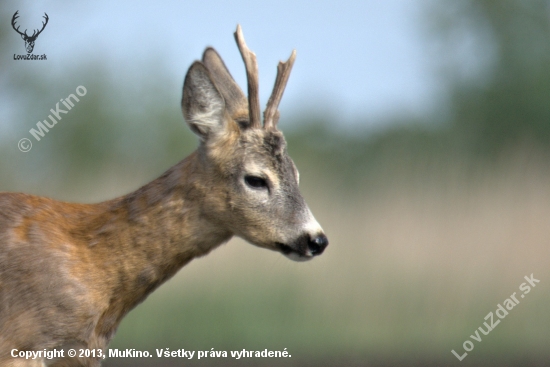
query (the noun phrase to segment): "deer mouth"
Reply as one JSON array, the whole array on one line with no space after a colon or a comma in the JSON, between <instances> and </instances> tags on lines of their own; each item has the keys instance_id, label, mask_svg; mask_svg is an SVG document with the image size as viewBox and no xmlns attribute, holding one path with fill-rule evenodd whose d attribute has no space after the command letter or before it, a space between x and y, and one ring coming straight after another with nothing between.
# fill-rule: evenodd
<instances>
[{"instance_id":1,"label":"deer mouth","mask_svg":"<svg viewBox=\"0 0 550 367\"><path fill-rule=\"evenodd\" d=\"M307 261L312 259L313 255L306 250L307 251L300 251L299 249L295 249L294 247L281 243L276 243L277 246L280 252L288 258L294 261Z\"/></svg>"},{"instance_id":2,"label":"deer mouth","mask_svg":"<svg viewBox=\"0 0 550 367\"><path fill-rule=\"evenodd\" d=\"M295 252L295 250L291 247L282 243L276 243L280 251L285 255L287 255L293 252Z\"/></svg>"},{"instance_id":3,"label":"deer mouth","mask_svg":"<svg viewBox=\"0 0 550 367\"><path fill-rule=\"evenodd\" d=\"M290 259L296 261L306 261L311 259L316 256L321 255L328 245L328 239L323 233L312 237L307 234L299 237L295 242L290 245L277 242L276 244L280 252Z\"/></svg>"}]
</instances>

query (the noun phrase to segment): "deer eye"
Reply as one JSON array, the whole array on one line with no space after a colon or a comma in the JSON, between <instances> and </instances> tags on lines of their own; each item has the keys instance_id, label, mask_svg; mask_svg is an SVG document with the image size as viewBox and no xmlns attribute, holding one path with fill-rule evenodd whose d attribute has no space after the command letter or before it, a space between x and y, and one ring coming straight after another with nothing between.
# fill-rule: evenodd
<instances>
[{"instance_id":1,"label":"deer eye","mask_svg":"<svg viewBox=\"0 0 550 367\"><path fill-rule=\"evenodd\" d=\"M247 129L250 125L250 123L248 119L237 119L236 121L242 130L243 129Z\"/></svg>"},{"instance_id":2,"label":"deer eye","mask_svg":"<svg viewBox=\"0 0 550 367\"><path fill-rule=\"evenodd\" d=\"M245 176L244 181L245 179L246 184L252 188L257 189L263 189L268 187L267 182L266 180L260 177L255 176L251 176L247 175L249 176Z\"/></svg>"}]
</instances>

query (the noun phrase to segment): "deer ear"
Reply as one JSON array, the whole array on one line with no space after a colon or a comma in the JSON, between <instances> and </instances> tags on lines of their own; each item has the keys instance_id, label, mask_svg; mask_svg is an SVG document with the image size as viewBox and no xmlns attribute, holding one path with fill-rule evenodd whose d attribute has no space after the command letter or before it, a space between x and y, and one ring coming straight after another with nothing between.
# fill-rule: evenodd
<instances>
[{"instance_id":1,"label":"deer ear","mask_svg":"<svg viewBox=\"0 0 550 367\"><path fill-rule=\"evenodd\" d=\"M215 49L209 47L204 51L202 61L210 73L218 89L224 98L228 112L232 115L236 112L243 109L247 111L248 109L247 99L239 86L234 80L222 59Z\"/></svg>"},{"instance_id":2,"label":"deer ear","mask_svg":"<svg viewBox=\"0 0 550 367\"><path fill-rule=\"evenodd\" d=\"M185 78L183 89L183 95L181 105L184 117L193 132L199 136L204 142L210 135L224 130L225 126L224 116L225 112L225 102L223 97L215 85L207 68L200 62L196 60L189 69Z\"/></svg>"}]
</instances>

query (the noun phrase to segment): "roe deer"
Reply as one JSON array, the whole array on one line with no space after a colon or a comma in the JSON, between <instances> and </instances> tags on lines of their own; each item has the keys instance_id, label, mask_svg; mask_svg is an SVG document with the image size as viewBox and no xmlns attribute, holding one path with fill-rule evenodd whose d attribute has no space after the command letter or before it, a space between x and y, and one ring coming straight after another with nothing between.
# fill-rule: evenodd
<instances>
[{"instance_id":1,"label":"roe deer","mask_svg":"<svg viewBox=\"0 0 550 367\"><path fill-rule=\"evenodd\" d=\"M154 181L125 196L97 204L64 203L47 198L17 193L0 193L0 366L100 366L101 357L71 358L66 355L69 348L105 350L123 317L158 287L194 258L205 255L235 235L257 246L280 252L291 259L301 261L321 254L329 243L298 190L298 172L287 152L284 136L277 128L279 104L295 58L294 50L287 63L279 63L276 81L261 124L258 91L258 74L255 56L246 45L239 25L235 37L247 70L248 100L230 74L221 58L213 48L206 48L202 60L191 65L185 78L181 106L186 122L200 140L198 149ZM39 358L32 360L16 357L22 351L54 350L65 350L63 357L55 359Z\"/></svg>"}]
</instances>

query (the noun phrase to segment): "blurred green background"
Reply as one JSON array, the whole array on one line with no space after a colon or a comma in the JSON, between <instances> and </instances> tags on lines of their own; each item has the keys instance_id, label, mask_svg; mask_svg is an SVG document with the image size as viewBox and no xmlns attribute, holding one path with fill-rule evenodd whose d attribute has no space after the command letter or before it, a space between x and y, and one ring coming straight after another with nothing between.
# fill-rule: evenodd
<instances>
[{"instance_id":1,"label":"blurred green background","mask_svg":"<svg viewBox=\"0 0 550 367\"><path fill-rule=\"evenodd\" d=\"M311 208L329 236L331 244L323 256L308 263L292 263L280 255L256 248L236 238L206 257L193 261L127 316L109 348L201 350L288 350L292 359L205 359L190 361L175 359L106 359L105 366L263 366L550 366L550 162L550 2L511 0L424 1L421 11L430 51L440 56L431 67L447 99L422 115L392 117L371 129L359 121L344 127L338 122L338 106L325 105L326 113L305 109L281 117L290 152L301 172L301 188ZM0 119L0 191L21 191L68 201L97 202L130 192L156 177L197 148L196 137L185 127L179 107L181 80L171 80L155 60L138 60L141 66L131 80L118 80L99 55L59 70L46 72L44 64L12 61L12 53L23 53L22 42L9 25L15 3L0 3L1 90L5 110ZM532 274L541 282L479 343L469 338L491 313ZM79 85L85 86L88 94L38 143L27 133L61 97L66 98ZM28 154L18 151L17 142L25 136L35 144ZM461 363L450 350L462 355L466 339L476 346ZM188 65L199 54L182 63Z\"/></svg>"}]
</instances>

